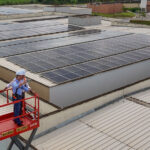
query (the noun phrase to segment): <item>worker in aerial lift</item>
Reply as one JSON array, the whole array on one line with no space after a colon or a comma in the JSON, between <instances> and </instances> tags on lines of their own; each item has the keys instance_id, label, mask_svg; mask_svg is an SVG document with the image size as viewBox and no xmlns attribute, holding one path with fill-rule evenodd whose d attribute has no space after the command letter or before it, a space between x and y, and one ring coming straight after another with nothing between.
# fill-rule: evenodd
<instances>
[{"instance_id":1,"label":"worker in aerial lift","mask_svg":"<svg viewBox=\"0 0 150 150\"><path fill-rule=\"evenodd\" d=\"M21 71L22 73L22 77L24 79L19 82L24 82L22 81L27 80L25 74L26 74L26 70L22 69L18 71L17 70L16 75ZM12 88L12 84L16 79L15 77L11 82L7 84L8 85L4 88L3 92L4 91L10 88L11 86ZM22 99L25 99L25 91L23 91L22 95ZM20 110L21 108L20 112L20 116L22 113L22 101L21 103L21 104ZM31 89L28 83L26 82L25 86L29 88L30 89Z\"/></svg>"},{"instance_id":2,"label":"worker in aerial lift","mask_svg":"<svg viewBox=\"0 0 150 150\"><path fill-rule=\"evenodd\" d=\"M13 94L13 101L20 100L22 99L24 95L23 96L24 92L28 92L30 91L33 95L34 93L29 87L25 86L27 84L27 80L25 78L25 70L20 70L16 72L16 78L9 84L12 86ZM19 103L15 103L14 106L14 117L20 116L22 111L22 102L17 102ZM19 126L22 126L23 124L21 120L19 119L21 118L16 118L15 120L14 118L14 122ZM4 91L6 89L5 87Z\"/></svg>"}]
</instances>

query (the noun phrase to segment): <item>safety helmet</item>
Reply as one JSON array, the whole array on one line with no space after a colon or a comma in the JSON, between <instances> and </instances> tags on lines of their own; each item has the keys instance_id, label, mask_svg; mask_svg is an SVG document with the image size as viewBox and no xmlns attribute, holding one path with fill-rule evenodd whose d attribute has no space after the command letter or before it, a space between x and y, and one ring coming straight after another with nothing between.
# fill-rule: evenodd
<instances>
[{"instance_id":1,"label":"safety helmet","mask_svg":"<svg viewBox=\"0 0 150 150\"><path fill-rule=\"evenodd\" d=\"M25 69L21 69L17 71L16 74L17 75L25 75L26 74L26 70Z\"/></svg>"}]
</instances>

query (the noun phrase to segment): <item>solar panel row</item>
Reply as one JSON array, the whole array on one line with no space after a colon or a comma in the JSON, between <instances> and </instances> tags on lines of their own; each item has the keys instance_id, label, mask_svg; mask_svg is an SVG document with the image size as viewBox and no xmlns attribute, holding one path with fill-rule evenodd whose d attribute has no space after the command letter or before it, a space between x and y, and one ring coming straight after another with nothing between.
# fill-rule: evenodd
<instances>
[{"instance_id":1,"label":"solar panel row","mask_svg":"<svg viewBox=\"0 0 150 150\"><path fill-rule=\"evenodd\" d=\"M47 36L31 38L31 42L29 39L25 39L18 41L12 41L12 43L7 43L4 47L0 47L0 57L7 57L8 55L8 60L35 73L40 73L44 77L58 84L78 79L111 69L134 63L148 59L149 59L150 55L149 53L150 49L150 40L149 36L144 35L140 34L128 34L120 32L113 32L107 31L101 32L93 30L89 31L77 32L77 34L71 35L67 33L59 35L53 37L49 35ZM11 44L13 45L6 45Z\"/></svg>"},{"instance_id":2,"label":"solar panel row","mask_svg":"<svg viewBox=\"0 0 150 150\"><path fill-rule=\"evenodd\" d=\"M149 58L150 54L149 53L150 48L140 49L145 47L150 46L150 41L149 36L146 36L133 34L131 35L123 36L111 39L101 40L90 42L67 46L38 52L26 54L10 57L8 57L8 60L29 70L37 73L41 73L43 77L47 78L54 82L58 84L76 79L82 78L99 72L118 67L130 64L131 63L135 63ZM46 45L41 44L41 48ZM36 46L34 43L34 49ZM46 72L45 74L41 72ZM39 48L39 45L36 47ZM27 46L25 49L27 50Z\"/></svg>"},{"instance_id":3,"label":"solar panel row","mask_svg":"<svg viewBox=\"0 0 150 150\"><path fill-rule=\"evenodd\" d=\"M69 31L73 31L82 29L83 28L67 25L59 25L55 26L46 27L34 28L30 29L18 30L14 30L1 32L0 37L0 41L14 39L28 37L36 36L40 35L49 34L63 32Z\"/></svg>"},{"instance_id":4,"label":"solar panel row","mask_svg":"<svg viewBox=\"0 0 150 150\"><path fill-rule=\"evenodd\" d=\"M37 21L33 22L17 23L12 23L5 25L7 24L1 25L0 26L0 32L18 30L32 29L35 28L45 27L49 26L47 27L51 26L60 25L66 24L66 20L64 19L61 19L57 20L53 20Z\"/></svg>"},{"instance_id":5,"label":"solar panel row","mask_svg":"<svg viewBox=\"0 0 150 150\"><path fill-rule=\"evenodd\" d=\"M0 47L4 47L8 46L21 44L26 43L38 42L39 41L49 40L53 39L66 37L71 36L76 36L80 35L93 34L99 33L102 31L95 29L91 29L87 30L84 30L76 31L69 33L71 32L66 32L55 34L41 36L37 37L33 37L25 39L16 40L10 41L1 41L0 43Z\"/></svg>"},{"instance_id":6,"label":"solar panel row","mask_svg":"<svg viewBox=\"0 0 150 150\"><path fill-rule=\"evenodd\" d=\"M12 14L10 15L15 14L24 14L33 13L42 12L42 10L38 10L34 9L30 10L32 9L23 9L19 8L5 7L1 7L0 10L0 14L7 15L8 15Z\"/></svg>"},{"instance_id":7,"label":"solar panel row","mask_svg":"<svg viewBox=\"0 0 150 150\"><path fill-rule=\"evenodd\" d=\"M58 69L44 73L41 74L43 77L48 79L58 84L75 80L83 78L94 74L103 72L108 70L113 69L134 63L145 60L150 59L150 47L148 48L143 49L132 51L133 52L128 52L121 54L116 55L103 58L88 62L70 66Z\"/></svg>"},{"instance_id":8,"label":"solar panel row","mask_svg":"<svg viewBox=\"0 0 150 150\"><path fill-rule=\"evenodd\" d=\"M119 36L123 36L127 35L125 33L117 32L113 34L112 32L100 32L102 33L83 35L75 36L65 37L57 39L44 40L35 42L19 44L17 45L13 45L5 47L0 47L0 57L5 57L20 54L31 52L38 51L43 51L49 49L58 47L63 46L79 43L81 43L91 41L102 39L110 38Z\"/></svg>"},{"instance_id":9,"label":"solar panel row","mask_svg":"<svg viewBox=\"0 0 150 150\"><path fill-rule=\"evenodd\" d=\"M79 44L66 46L48 50L32 53L20 55L9 57L7 59L12 62L26 68L27 69L33 72L37 73L59 68L67 66L73 65L90 61L109 56L127 52L131 51L145 47L150 46L150 41L148 41L148 39L143 38L143 35L127 35L129 36L124 36L111 39L94 41L92 42L83 43ZM52 46L53 43L49 43L49 45L39 44L35 45L34 43L31 49L31 47L30 46L29 50L37 48L37 49L41 48L42 49L49 47L47 46ZM22 48L24 47L20 47L20 54L23 52L27 52L28 47ZM16 53L16 51L9 50L5 46L7 53L8 51L10 56L10 54L14 55L13 54L12 52ZM79 37L78 40L80 40Z\"/></svg>"}]
</instances>

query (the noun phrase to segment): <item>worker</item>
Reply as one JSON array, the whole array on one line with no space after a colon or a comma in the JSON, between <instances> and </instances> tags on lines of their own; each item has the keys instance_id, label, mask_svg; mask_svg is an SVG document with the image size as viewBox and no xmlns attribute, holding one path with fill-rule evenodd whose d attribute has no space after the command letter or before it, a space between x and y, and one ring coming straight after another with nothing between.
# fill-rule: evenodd
<instances>
[{"instance_id":1,"label":"worker","mask_svg":"<svg viewBox=\"0 0 150 150\"><path fill-rule=\"evenodd\" d=\"M21 100L23 96L23 92L26 91L24 92L28 92L30 91L33 95L34 93L29 87L25 86L27 84L27 80L25 78L25 72L24 70L20 70L16 72L16 77L11 83L12 88L13 92L13 101ZM14 117L20 116L21 112L21 103L23 102L17 102L19 103L15 103L14 106ZM21 120L19 119L21 118L15 118L14 121L18 126L22 126L23 124Z\"/></svg>"},{"instance_id":2,"label":"worker","mask_svg":"<svg viewBox=\"0 0 150 150\"><path fill-rule=\"evenodd\" d=\"M22 77L24 79L19 82L21 83L25 80L27 80L25 76L26 72L26 70L22 69L16 72L16 77L21 70L22 73ZM3 91L4 91L10 88L11 86L12 88L12 84L16 79L15 77L9 84L8 83L6 87L5 87ZM23 91L22 95L22 99L25 99L25 91ZM20 110L21 108L20 112L20 116L22 113L22 101L21 103L21 104ZM29 88L30 89L31 89L28 83L26 82L25 86Z\"/></svg>"},{"instance_id":3,"label":"worker","mask_svg":"<svg viewBox=\"0 0 150 150\"><path fill-rule=\"evenodd\" d=\"M16 75L16 81L15 79L12 83L13 95L13 101L20 100L21 100L23 96L23 92L26 91L24 92L28 92L30 91L33 95L34 93L32 90L25 86L27 82L27 79L26 81L24 77L25 75L25 74L24 70L21 70L17 72ZM14 104L14 115L15 117L20 116L21 112L21 102L17 102L19 103ZM18 118L14 119L14 121L18 126L22 126L23 125L20 119L21 118ZM23 83L22 81L23 79Z\"/></svg>"},{"instance_id":4,"label":"worker","mask_svg":"<svg viewBox=\"0 0 150 150\"><path fill-rule=\"evenodd\" d=\"M27 80L25 76L26 72L26 70L22 69L18 71L17 70L16 75L21 71L23 75L23 80L20 81L23 82L25 80ZM17 79L15 78L9 83L8 83L6 87L5 87L3 91L7 90L8 89L11 87L12 87L12 83ZM28 83L27 83L24 85L30 89L30 87ZM26 98L25 97L25 91L22 96L23 96L22 99Z\"/></svg>"}]
</instances>

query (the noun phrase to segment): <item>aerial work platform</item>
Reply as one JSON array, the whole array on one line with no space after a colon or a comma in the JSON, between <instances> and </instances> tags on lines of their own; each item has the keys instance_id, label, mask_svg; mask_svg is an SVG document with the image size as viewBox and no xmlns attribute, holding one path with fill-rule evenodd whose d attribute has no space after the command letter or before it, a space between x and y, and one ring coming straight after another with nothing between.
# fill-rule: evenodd
<instances>
[{"instance_id":1,"label":"aerial work platform","mask_svg":"<svg viewBox=\"0 0 150 150\"><path fill-rule=\"evenodd\" d=\"M12 141L10 144L8 149L11 149L14 143L15 144L17 145L19 149L25 149L25 147L29 147L38 127L39 127L39 96L37 95L32 96L21 100L13 101L10 99L12 91L13 90L9 89L5 91L0 91L0 95L1 93L6 99L6 101L2 104L0 104L0 140L3 140L11 137ZM24 147L20 141L18 140L18 136L19 134L30 130L33 130L29 139L27 142L27 145ZM20 103L18 102L22 102L22 113L20 116L14 117L14 113L12 107L15 103ZM14 121L15 118L20 118L20 119L23 123L23 125L22 126L18 126ZM6 113L4 113L5 111L6 109Z\"/></svg>"}]
</instances>

